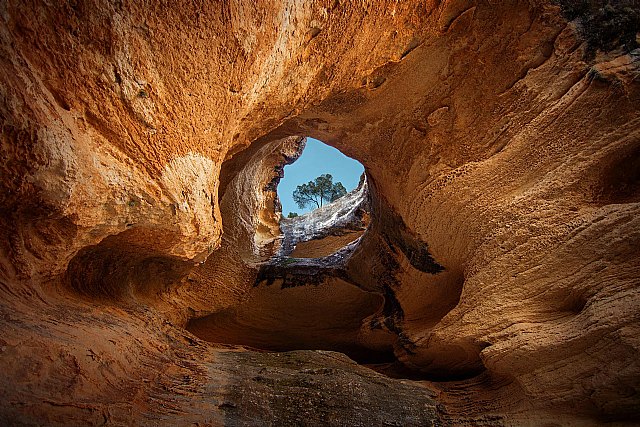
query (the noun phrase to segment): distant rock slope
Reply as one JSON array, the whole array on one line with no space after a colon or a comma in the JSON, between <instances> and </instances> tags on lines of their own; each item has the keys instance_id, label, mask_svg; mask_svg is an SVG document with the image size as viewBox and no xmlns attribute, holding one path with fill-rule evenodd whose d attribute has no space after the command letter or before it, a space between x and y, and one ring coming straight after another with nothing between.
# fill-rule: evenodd
<instances>
[{"instance_id":1,"label":"distant rock slope","mask_svg":"<svg viewBox=\"0 0 640 427\"><path fill-rule=\"evenodd\" d=\"M280 227L283 235L283 239L278 256L290 256L295 250L297 245L307 242L307 250L311 252L310 245L319 241L327 240L328 237L354 236L343 244L327 249L327 256L354 240L362 234L368 225L369 215L369 195L365 178L363 174L359 185L353 190L335 201L308 213L294 218L282 218ZM304 258L319 258L319 256L304 256Z\"/></svg>"}]
</instances>

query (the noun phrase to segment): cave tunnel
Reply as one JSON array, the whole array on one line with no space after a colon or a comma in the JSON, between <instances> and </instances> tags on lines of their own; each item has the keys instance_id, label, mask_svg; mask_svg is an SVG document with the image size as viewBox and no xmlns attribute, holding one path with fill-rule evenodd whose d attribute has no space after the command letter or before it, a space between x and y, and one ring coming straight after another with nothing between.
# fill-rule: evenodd
<instances>
[{"instance_id":1,"label":"cave tunnel","mask_svg":"<svg viewBox=\"0 0 640 427\"><path fill-rule=\"evenodd\" d=\"M283 161L298 167L292 171L282 164L274 168L275 176L265 190L271 192L275 184L282 201L274 200L272 216L295 209L291 195L296 186L328 173L337 178L333 186L342 185L342 193L325 196L327 203L322 207L322 192L318 190L314 200L307 196L307 206L297 206L303 213L295 217L282 217L280 224L281 233L273 256L260 265L255 284L241 304L190 321L186 328L196 335L208 341L242 345L274 351L286 351L304 349L341 351L363 363L386 362L393 361L393 338L390 333L382 330L371 332L370 344L365 344L361 336L362 325L383 325L385 320L380 320L385 298L379 293L364 290L347 275L347 263L369 225L370 211L369 195L361 164L311 138L311 150L307 138L301 138L296 152L299 157L283 157Z\"/></svg>"}]
</instances>

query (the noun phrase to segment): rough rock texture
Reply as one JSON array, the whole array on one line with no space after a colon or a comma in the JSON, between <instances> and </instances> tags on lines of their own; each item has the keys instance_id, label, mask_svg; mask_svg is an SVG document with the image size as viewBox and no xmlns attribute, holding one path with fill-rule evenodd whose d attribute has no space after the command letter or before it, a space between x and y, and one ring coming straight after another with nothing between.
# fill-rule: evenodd
<instances>
[{"instance_id":1,"label":"rough rock texture","mask_svg":"<svg viewBox=\"0 0 640 427\"><path fill-rule=\"evenodd\" d=\"M337 0L147 4L131 1L9 2L0 3L0 233L0 423L17 425L68 424L348 424L560 425L634 421L640 417L640 113L639 2L542 0L487 2L470 0L345 2ZM252 292L262 266L280 247L278 203L274 190L283 165L298 156L304 134L331 144L365 165L372 217L368 230L332 270L314 283L291 288L257 283L264 296ZM315 308L346 301L353 310L338 318L334 339L299 337L300 347L347 351L381 350L420 381L393 381L337 356L308 350L278 355L208 344L184 329L189 321L233 309L239 314L254 295L263 313L301 303L294 320L306 324L304 296L313 290L319 294Z\"/></svg>"},{"instance_id":2,"label":"rough rock texture","mask_svg":"<svg viewBox=\"0 0 640 427\"><path fill-rule=\"evenodd\" d=\"M280 227L283 235L283 239L280 250L276 255L280 257L291 256L295 258L295 251L300 252L299 258L317 258L330 255L360 237L368 225L370 214L368 185L363 174L357 188L348 193L343 197L329 204L303 215L293 218L282 218ZM330 243L336 241L336 246Z\"/></svg>"},{"instance_id":3,"label":"rough rock texture","mask_svg":"<svg viewBox=\"0 0 640 427\"><path fill-rule=\"evenodd\" d=\"M393 362L392 334L382 331L361 330L363 324L367 324L377 316L384 304L384 299L379 293L363 291L351 278L346 270L350 258L358 246L360 237L352 234L361 234L368 217L368 193L364 176L359 186L343 197L306 215L281 221L282 239L279 248L269 260L245 268L257 267L255 283L238 304L213 311L209 315L192 318L185 327L197 336L211 342L243 345L274 351L286 351L300 349L322 349L340 351L361 362ZM305 245L306 254L317 253L317 257L305 256L301 258L290 256L301 245ZM219 264L211 265L211 270L220 271ZM224 243L221 252L226 248Z\"/></svg>"},{"instance_id":4,"label":"rough rock texture","mask_svg":"<svg viewBox=\"0 0 640 427\"><path fill-rule=\"evenodd\" d=\"M342 354L329 352L299 352L283 353L223 352L218 356L222 368L219 373L230 380L225 388L227 392L220 406L224 412L224 425L264 425L265 421L274 425L321 425L342 426L346 424L354 426L427 426L442 425L443 414L433 402L434 393L409 381L392 380L359 366Z\"/></svg>"}]
</instances>

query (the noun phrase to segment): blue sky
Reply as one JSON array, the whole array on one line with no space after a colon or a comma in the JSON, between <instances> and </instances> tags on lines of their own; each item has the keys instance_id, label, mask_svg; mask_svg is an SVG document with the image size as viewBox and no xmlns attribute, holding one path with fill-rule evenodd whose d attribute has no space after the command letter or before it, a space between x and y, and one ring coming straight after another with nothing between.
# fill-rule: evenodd
<instances>
[{"instance_id":1,"label":"blue sky","mask_svg":"<svg viewBox=\"0 0 640 427\"><path fill-rule=\"evenodd\" d=\"M293 200L292 193L298 185L308 182L323 174L328 173L333 176L333 182L342 182L348 192L355 188L364 169L360 163L344 155L338 150L312 138L307 138L306 146L300 158L292 164L284 167L284 177L278 185L278 193L282 206L282 215L287 216L289 212L295 212L302 214L310 211L310 209L300 209Z\"/></svg>"}]
</instances>

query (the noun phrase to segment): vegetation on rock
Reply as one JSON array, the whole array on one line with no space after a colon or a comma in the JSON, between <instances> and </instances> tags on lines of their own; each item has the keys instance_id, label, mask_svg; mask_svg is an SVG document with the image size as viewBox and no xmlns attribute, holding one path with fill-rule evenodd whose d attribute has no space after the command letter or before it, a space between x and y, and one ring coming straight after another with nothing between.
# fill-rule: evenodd
<instances>
[{"instance_id":1,"label":"vegetation on rock","mask_svg":"<svg viewBox=\"0 0 640 427\"><path fill-rule=\"evenodd\" d=\"M333 183L333 178L331 174L322 174L313 181L297 186L293 193L293 198L297 205L301 208L317 206L316 208L322 207L325 201L333 202L347 193L346 189L341 182Z\"/></svg>"}]
</instances>

